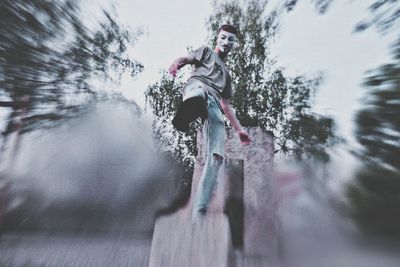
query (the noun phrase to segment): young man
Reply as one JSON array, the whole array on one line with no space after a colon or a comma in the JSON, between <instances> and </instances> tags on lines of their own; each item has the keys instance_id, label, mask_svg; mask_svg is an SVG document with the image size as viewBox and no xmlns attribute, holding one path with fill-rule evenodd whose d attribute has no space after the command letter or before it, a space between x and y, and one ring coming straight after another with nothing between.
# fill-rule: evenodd
<instances>
[{"instance_id":1,"label":"young man","mask_svg":"<svg viewBox=\"0 0 400 267\"><path fill-rule=\"evenodd\" d=\"M176 59L169 68L169 72L174 78L178 70L188 64L194 65L194 69L183 90L183 100L172 123L178 130L187 131L190 122L200 117L203 119L203 130L205 157L205 164L197 191L193 208L193 212L205 213L213 190L216 183L219 168L223 160L224 150L225 128L223 117L223 112L231 123L238 134L242 144L249 144L250 140L248 134L243 128L237 118L230 104L229 100L232 95L231 83L231 79L224 63L224 61L236 42L237 29L231 25L226 24L221 26L218 32L216 48L213 50L206 46L202 46L188 55Z\"/></svg>"}]
</instances>

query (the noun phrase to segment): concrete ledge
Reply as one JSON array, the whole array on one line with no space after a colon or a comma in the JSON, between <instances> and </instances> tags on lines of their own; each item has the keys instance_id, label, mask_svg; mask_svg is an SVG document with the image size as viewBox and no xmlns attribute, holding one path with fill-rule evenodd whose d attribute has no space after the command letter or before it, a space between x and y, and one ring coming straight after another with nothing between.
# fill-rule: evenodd
<instances>
[{"instance_id":1,"label":"concrete ledge","mask_svg":"<svg viewBox=\"0 0 400 267\"><path fill-rule=\"evenodd\" d=\"M277 199L275 193L275 186L272 179L274 146L272 133L259 128L249 128L248 132L252 141L250 145L242 146L235 133L231 129L227 129L227 137L225 143L225 158L223 166L221 166L217 184L208 208L207 214L193 224L191 216L192 204L204 165L203 160L204 154L202 137L199 130L197 139L198 153L194 169L191 198L187 206L173 215L159 218L156 223L153 239L150 260L150 267L163 266L167 267L212 266L239 266L251 267L266 266L277 266L279 250L279 222L277 218Z\"/></svg>"},{"instance_id":2,"label":"concrete ledge","mask_svg":"<svg viewBox=\"0 0 400 267\"><path fill-rule=\"evenodd\" d=\"M190 214L182 210L177 213L169 216L161 217L157 220L153 236L149 267L207 267L211 266L226 267L230 267L235 266L235 256L233 252L228 220L224 214L208 214L199 218L192 222Z\"/></svg>"}]
</instances>

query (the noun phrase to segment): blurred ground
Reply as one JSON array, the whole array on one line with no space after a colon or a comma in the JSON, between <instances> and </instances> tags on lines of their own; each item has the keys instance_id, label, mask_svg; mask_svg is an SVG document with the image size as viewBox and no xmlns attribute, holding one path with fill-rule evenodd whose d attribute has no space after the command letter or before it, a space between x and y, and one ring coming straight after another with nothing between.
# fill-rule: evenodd
<instances>
[{"instance_id":1,"label":"blurred ground","mask_svg":"<svg viewBox=\"0 0 400 267\"><path fill-rule=\"evenodd\" d=\"M168 205L171 200L179 173L173 161L162 156L153 144L151 128L148 123L142 120L125 105L102 104L95 107L93 111L78 119L72 120L57 128L24 136L19 154L16 159L15 169L4 178L9 182L7 208L3 224L6 231L32 231L91 232L152 232L156 210Z\"/></svg>"},{"instance_id":2,"label":"blurred ground","mask_svg":"<svg viewBox=\"0 0 400 267\"><path fill-rule=\"evenodd\" d=\"M14 171L5 177L9 183L7 208L4 220L4 233L0 240L0 267L75 266L79 267L126 266L148 266L152 232L156 213L171 202L179 172L173 161L162 157L152 142L151 128L125 106L111 105L99 105L83 117L68 122L57 128L24 136ZM395 247L376 249L356 240L346 231L337 227L341 219L325 199L317 198L308 192L302 176L297 173L287 173L277 177L278 190L281 199L278 214L281 224L281 233L283 267L398 267L400 260Z\"/></svg>"},{"instance_id":3,"label":"blurred ground","mask_svg":"<svg viewBox=\"0 0 400 267\"><path fill-rule=\"evenodd\" d=\"M3 234L0 240L0 266L25 266L29 267L44 266L147 266L154 221L157 211L168 206L173 195L179 171L173 161L164 157L153 144L150 124L142 119L125 104L99 104L90 112L79 118L67 121L59 127L24 135L13 170L1 173L6 185L6 210L3 220Z\"/></svg>"},{"instance_id":4,"label":"blurred ground","mask_svg":"<svg viewBox=\"0 0 400 267\"><path fill-rule=\"evenodd\" d=\"M28 267L61 266L67 267L90 266L96 267L125 266L133 266L135 267L148 266L148 259L150 251L150 240L139 236L127 236L123 237L107 236L69 236L41 234L32 234L28 235L24 234L11 234L2 237L0 241L0 266L5 267L17 267L24 266Z\"/></svg>"}]
</instances>

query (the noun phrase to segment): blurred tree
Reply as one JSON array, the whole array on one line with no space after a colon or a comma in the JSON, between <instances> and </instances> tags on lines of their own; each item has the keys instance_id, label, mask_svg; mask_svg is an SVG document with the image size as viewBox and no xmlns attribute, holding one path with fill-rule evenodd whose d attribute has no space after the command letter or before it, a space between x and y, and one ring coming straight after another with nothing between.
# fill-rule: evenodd
<instances>
[{"instance_id":1,"label":"blurred tree","mask_svg":"<svg viewBox=\"0 0 400 267\"><path fill-rule=\"evenodd\" d=\"M326 12L333 0L312 0L318 12L322 14ZM298 3L300 1L296 0L287 0L283 2L283 7L288 11L293 11L295 7Z\"/></svg>"},{"instance_id":2,"label":"blurred tree","mask_svg":"<svg viewBox=\"0 0 400 267\"><path fill-rule=\"evenodd\" d=\"M244 126L255 127L259 126L273 131L276 138L276 152L281 152L301 159L316 157L326 162L328 158L327 147L333 145L337 139L334 134L334 123L333 119L316 114L311 111L313 96L322 78L311 79L304 76L294 77L285 77L281 69L275 68L268 49L269 45L273 41L278 25L276 13L269 15L264 13L266 1L253 1L214 1L214 10L207 23L209 32L209 43L211 47L215 47L215 39L219 26L228 21L238 27L237 46L230 54L226 63L232 77L232 85L234 89L234 95L231 102L235 109L239 119ZM182 76L173 80L165 73L160 81L147 89L146 95L147 103L151 106L156 117L154 124L155 128L155 133L161 141L164 148L191 168L195 154L195 132L192 128L188 134L179 133L172 128L171 120L181 99L180 90L184 84Z\"/></svg>"},{"instance_id":3,"label":"blurred tree","mask_svg":"<svg viewBox=\"0 0 400 267\"><path fill-rule=\"evenodd\" d=\"M98 15L103 16L102 22L89 29L86 21L87 15L82 15L81 2L74 0L34 0L30 1L18 0L1 0L0 5L0 107L12 108L3 135L1 148L0 173L0 224L5 206L5 199L10 183L9 179L11 175L22 133L45 127L52 126L63 119L74 117L88 109L93 102L106 99L110 101L121 101L121 95L111 90L97 90L100 84L113 89L119 82L123 73L128 71L133 77L142 71L143 65L129 57L127 53L127 47L141 35L141 29L134 32L130 31L124 27L108 12L104 10ZM136 112L140 111L136 104L131 101L130 106L134 106Z\"/></svg>"},{"instance_id":4,"label":"blurred tree","mask_svg":"<svg viewBox=\"0 0 400 267\"><path fill-rule=\"evenodd\" d=\"M398 31L400 26L400 2L397 0L370 0L368 9L370 16L361 20L355 27L355 32L363 31L371 27L371 26L375 26L381 33L387 33L391 31ZM334 1L334 0L312 0L317 10L323 15ZM286 0L282 6L288 11L292 11L298 3L298 0Z\"/></svg>"},{"instance_id":5,"label":"blurred tree","mask_svg":"<svg viewBox=\"0 0 400 267\"><path fill-rule=\"evenodd\" d=\"M23 131L28 131L46 125L51 125L50 122L73 116L86 108L101 92L94 90L94 83L101 78L101 82L113 80L117 82L124 71L128 71L134 77L144 68L140 63L129 58L126 50L129 43L136 40L142 34L140 30L134 33L130 32L122 26L107 12L103 11L105 19L94 30L90 30L82 19L80 7L77 0L51 1L40 0L32 1L6 1L0 2L0 95L3 99L2 106L11 107L15 110L24 107ZM12 112L9 122L12 122L16 112ZM16 127L7 127L10 131Z\"/></svg>"},{"instance_id":6,"label":"blurred tree","mask_svg":"<svg viewBox=\"0 0 400 267\"><path fill-rule=\"evenodd\" d=\"M361 151L356 154L362 161L363 165L356 175L356 179L348 187L347 192L351 206L351 214L357 223L368 233L379 234L400 238L400 163L400 39L393 48L394 63L384 65L371 72L363 84L368 90L368 94L364 100L364 108L356 115L357 131L357 138L362 147Z\"/></svg>"}]
</instances>

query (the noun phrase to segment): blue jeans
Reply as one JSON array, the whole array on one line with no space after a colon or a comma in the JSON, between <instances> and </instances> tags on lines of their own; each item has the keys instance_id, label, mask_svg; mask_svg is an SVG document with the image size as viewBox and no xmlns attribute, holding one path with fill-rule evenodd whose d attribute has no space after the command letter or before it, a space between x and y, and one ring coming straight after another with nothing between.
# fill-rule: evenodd
<instances>
[{"instance_id":1,"label":"blue jeans","mask_svg":"<svg viewBox=\"0 0 400 267\"><path fill-rule=\"evenodd\" d=\"M224 152L225 128L222 111L220 109L216 99L212 95L208 94L207 103L207 110L208 116L203 125L204 154L205 164L199 182L197 189L195 203L193 207L195 211L206 210L216 183L219 170L222 163Z\"/></svg>"}]
</instances>

